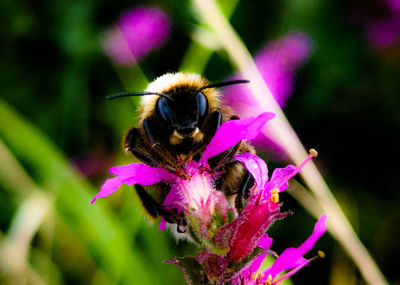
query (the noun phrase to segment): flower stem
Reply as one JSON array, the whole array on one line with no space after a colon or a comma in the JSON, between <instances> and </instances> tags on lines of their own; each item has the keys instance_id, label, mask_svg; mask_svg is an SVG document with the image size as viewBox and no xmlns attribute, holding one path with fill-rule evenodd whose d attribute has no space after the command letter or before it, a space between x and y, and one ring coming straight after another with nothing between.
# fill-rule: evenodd
<instances>
[{"instance_id":1,"label":"flower stem","mask_svg":"<svg viewBox=\"0 0 400 285\"><path fill-rule=\"evenodd\" d=\"M230 56L233 63L238 69L244 77L252 81L248 86L252 92L255 100L264 110L272 111L277 115L275 119L271 121L269 130L280 145L284 148L295 164L300 164L307 153L298 137L275 100L270 90L262 78L249 52L232 27L223 15L214 0L193 0L196 11L202 16L204 22L210 26L214 31L222 46ZM310 162L304 169L302 175L308 186L314 194L317 200L328 217L328 228L331 234L339 241L358 267L365 280L370 284L388 284L375 262L365 247L360 241L322 177L314 163Z\"/></svg>"}]
</instances>

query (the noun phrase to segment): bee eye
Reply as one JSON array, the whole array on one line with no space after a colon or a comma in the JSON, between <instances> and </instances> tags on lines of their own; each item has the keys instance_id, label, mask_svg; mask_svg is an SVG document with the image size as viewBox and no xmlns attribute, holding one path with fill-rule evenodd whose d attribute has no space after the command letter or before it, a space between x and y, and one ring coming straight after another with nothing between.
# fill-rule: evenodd
<instances>
[{"instance_id":1,"label":"bee eye","mask_svg":"<svg viewBox=\"0 0 400 285\"><path fill-rule=\"evenodd\" d=\"M198 112L200 118L205 116L207 112L208 106L208 102L204 94L200 92L198 92L196 96L196 98L198 110L199 114Z\"/></svg>"},{"instance_id":2,"label":"bee eye","mask_svg":"<svg viewBox=\"0 0 400 285\"><path fill-rule=\"evenodd\" d=\"M167 122L172 122L172 112L170 107L166 98L162 97L160 97L157 102L157 109L163 120Z\"/></svg>"}]
</instances>

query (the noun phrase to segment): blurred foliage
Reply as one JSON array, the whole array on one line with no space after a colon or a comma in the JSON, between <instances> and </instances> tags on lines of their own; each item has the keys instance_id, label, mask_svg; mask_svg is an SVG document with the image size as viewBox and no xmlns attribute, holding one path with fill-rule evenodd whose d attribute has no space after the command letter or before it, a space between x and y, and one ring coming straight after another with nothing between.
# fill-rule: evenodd
<instances>
[{"instance_id":1,"label":"blurred foliage","mask_svg":"<svg viewBox=\"0 0 400 285\"><path fill-rule=\"evenodd\" d=\"M105 102L104 95L126 90L133 91L143 90L147 81L166 72L184 69L202 73L212 81L222 80L234 72L224 52L212 50L192 40L192 32L200 25L189 1L60 1L5 1L1 3L0 31L2 35L0 75L1 96L0 107L0 232L0 284L166 284L184 284L183 276L176 267L161 263L165 259L193 252L193 246L185 242L176 242L168 232L158 232L156 225L149 225L132 190L127 187L91 206L89 202L106 177L109 166L130 162L134 158L123 155L120 144L124 131L135 124L135 100ZM313 52L307 64L298 71L295 92L287 104L286 113L306 147L314 146L321 152L317 163L365 245L370 251L390 283L400 282L395 259L400 253L397 243L400 232L398 227L400 194L397 171L400 135L400 80L400 44L383 49L374 48L366 41L364 29L355 22L359 14L383 4L377 0L362 2L299 0L277 1L223 1L219 3L253 54L268 42L295 30L309 34L313 41ZM150 54L136 67L117 67L102 53L100 41L105 30L113 25L123 11L136 5L157 5L171 17L173 24L172 36L163 48ZM292 278L295 284L362 284L362 280L352 264L332 238L327 235L317 245L327 253L327 259L315 262ZM311 232L313 220L290 196L284 195L285 207L297 213L271 228L277 251L300 242ZM17 214L21 214L35 193L41 197L48 208L28 241L27 260L18 261L13 250L13 230L24 232ZM84 173L80 167L86 161L95 161L95 167Z\"/></svg>"}]
</instances>

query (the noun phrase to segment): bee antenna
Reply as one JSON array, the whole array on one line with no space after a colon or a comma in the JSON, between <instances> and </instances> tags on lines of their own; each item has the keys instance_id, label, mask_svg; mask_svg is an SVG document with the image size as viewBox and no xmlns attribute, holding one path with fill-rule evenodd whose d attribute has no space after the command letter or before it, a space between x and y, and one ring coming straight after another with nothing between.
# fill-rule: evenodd
<instances>
[{"instance_id":1,"label":"bee antenna","mask_svg":"<svg viewBox=\"0 0 400 285\"><path fill-rule=\"evenodd\" d=\"M199 92L205 89L212 88L224 87L227 86L239 84L247 83L251 82L248 80L241 79L237 80L232 80L216 83L215 83L202 87L198 90L195 93Z\"/></svg>"},{"instance_id":2,"label":"bee antenna","mask_svg":"<svg viewBox=\"0 0 400 285\"><path fill-rule=\"evenodd\" d=\"M119 93L110 95L106 97L106 100L109 100L122 97L140 96L157 95L163 97L164 97L169 100L174 101L170 96L161 93L153 92L130 92L126 93Z\"/></svg>"}]
</instances>

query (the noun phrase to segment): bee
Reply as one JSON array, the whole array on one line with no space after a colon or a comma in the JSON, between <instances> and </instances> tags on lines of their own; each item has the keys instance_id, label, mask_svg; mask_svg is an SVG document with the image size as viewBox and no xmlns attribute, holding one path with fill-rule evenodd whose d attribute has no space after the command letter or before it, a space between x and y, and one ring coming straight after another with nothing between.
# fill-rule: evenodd
<instances>
[{"instance_id":1,"label":"bee","mask_svg":"<svg viewBox=\"0 0 400 285\"><path fill-rule=\"evenodd\" d=\"M152 81L144 92L111 94L108 99L129 96L142 96L138 113L138 125L128 130L123 141L123 145L126 152L131 153L140 161L153 167L161 167L178 175L182 174L183 166L186 162L193 160L198 161L202 153L221 124L238 118L228 106L224 106L221 101L222 94L218 88L235 84L247 83L247 80L234 80L212 84L200 75L191 73L168 73ZM223 191L228 199L239 211L242 207L243 199L247 199L249 190L254 183L251 176L239 162L233 160L233 155L237 153L250 152L254 153L252 146L246 141L241 141L235 146L209 160L212 171L220 171L224 173L214 181L217 190ZM152 218L163 217L168 223L177 224L177 232L186 232L187 222L183 213L178 214L176 209L168 209L161 204L170 190L170 186L161 182L155 185L145 188L140 185L135 185L139 197L146 211Z\"/></svg>"}]
</instances>

